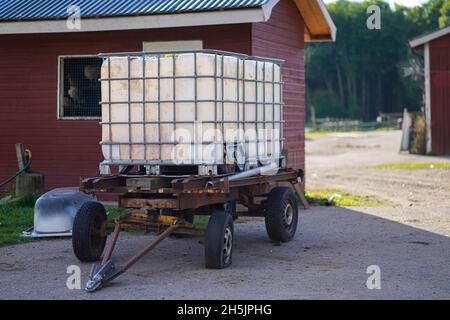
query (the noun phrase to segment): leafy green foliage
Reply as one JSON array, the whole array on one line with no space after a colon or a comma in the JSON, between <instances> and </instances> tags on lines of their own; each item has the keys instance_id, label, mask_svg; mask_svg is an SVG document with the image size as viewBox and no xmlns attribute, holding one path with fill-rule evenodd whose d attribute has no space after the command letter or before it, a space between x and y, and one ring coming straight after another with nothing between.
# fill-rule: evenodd
<instances>
[{"instance_id":1,"label":"leafy green foliage","mask_svg":"<svg viewBox=\"0 0 450 320\"><path fill-rule=\"evenodd\" d=\"M440 13L439 24L441 28L448 26L450 26L450 0L446 0L442 5L440 9Z\"/></svg>"}]
</instances>

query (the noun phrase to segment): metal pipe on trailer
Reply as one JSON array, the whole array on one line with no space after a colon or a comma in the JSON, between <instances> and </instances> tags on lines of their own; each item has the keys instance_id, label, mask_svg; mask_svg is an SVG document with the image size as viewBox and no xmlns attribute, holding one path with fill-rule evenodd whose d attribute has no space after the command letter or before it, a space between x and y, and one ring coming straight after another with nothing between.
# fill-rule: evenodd
<instances>
[{"instance_id":1,"label":"metal pipe on trailer","mask_svg":"<svg viewBox=\"0 0 450 320\"><path fill-rule=\"evenodd\" d=\"M221 179L222 180L219 181L224 182L226 178L229 181L234 181L258 175L272 175L277 173L279 168L279 166L275 163L270 163L268 165L252 169L235 174Z\"/></svg>"},{"instance_id":2,"label":"metal pipe on trailer","mask_svg":"<svg viewBox=\"0 0 450 320\"><path fill-rule=\"evenodd\" d=\"M89 292L93 292L101 288L105 284L111 281L128 270L138 261L150 251L155 248L158 244L172 234L177 229L178 225L172 225L159 235L140 251L132 257L122 266L115 266L110 258L119 234L120 226L120 222L117 221L114 239L109 251L105 256L100 266L94 265L91 271L91 273L85 289Z\"/></svg>"}]
</instances>

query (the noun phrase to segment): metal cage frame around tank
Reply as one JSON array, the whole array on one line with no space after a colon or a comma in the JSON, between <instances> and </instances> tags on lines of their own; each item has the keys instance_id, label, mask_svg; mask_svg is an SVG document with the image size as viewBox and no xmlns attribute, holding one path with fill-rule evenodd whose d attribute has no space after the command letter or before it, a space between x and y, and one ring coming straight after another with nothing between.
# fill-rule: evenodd
<instances>
[{"instance_id":1,"label":"metal cage frame around tank","mask_svg":"<svg viewBox=\"0 0 450 320\"><path fill-rule=\"evenodd\" d=\"M147 160L147 145L158 145L158 159L161 159L162 151L162 145L170 145L191 144L191 151L195 149L195 145L200 143L194 141L186 142L157 142L146 141L146 125L153 124L158 126L158 140L161 140L161 124L172 124L175 132L179 123L195 124L198 117L198 103L214 103L214 121L202 121L202 123L213 123L216 132L220 123L223 142L225 148L224 124L237 124L238 131L242 127L245 132L246 123L254 123L257 131L256 140L245 140L245 143L256 143L256 159L247 159L254 161L266 161L269 160L259 157L259 146L261 142L272 142L276 141L280 142L279 151L283 150L284 139L283 126L284 122L283 111L283 77L280 69L280 80L275 82L275 73L272 69L272 81L266 79L266 62L272 63L273 70L277 64L280 68L284 60L253 56L218 50L190 50L188 51L139 52L101 53L98 56L108 63L108 77L99 79L100 83L108 81L108 101L100 101L100 106L107 105L109 114L107 122L101 121L100 125L108 125L109 136L112 141L112 126L117 124L128 125L128 142L118 142L110 141L101 142L101 145L108 145L111 156L113 145L129 145L129 160L105 160L99 165L104 166L117 165L121 166L134 165L175 165L174 161L152 160ZM194 100L176 100L176 79L194 79L194 85L195 95ZM182 54L194 54L194 75L176 75L176 56ZM198 53L210 54L214 55L214 74L208 75L197 75L197 57ZM213 100L198 100L198 78L214 79L215 94ZM128 101L111 101L111 81L128 81ZM176 121L176 107L177 103L194 103L195 121ZM111 77L111 58L127 57L128 77ZM261 124L265 130L268 123L272 123L273 129L277 123L280 128L280 140L263 140L259 138L258 131ZM111 116L112 104L126 104L128 109L128 121L112 121ZM173 79L173 100L161 100L161 83L162 79ZM237 101L224 99L224 80L236 80ZM224 77L224 57L235 57L237 66L236 77ZM158 100L146 100L146 80L158 80ZM131 101L130 84L136 80L143 81L142 90L142 101ZM146 56L152 56L157 57L157 76L146 76ZM244 112L242 122L239 114L241 104L244 111L246 105L255 105L256 121L246 121ZM224 108L227 103L236 104L237 114L237 121L224 121ZM161 76L161 57L172 57L173 73L168 76ZM161 121L161 107L162 103L173 104L173 121ZM156 104L158 108L158 121L146 121L145 104ZM138 77L131 76L131 68L130 63L133 58L142 58L142 76ZM142 121L131 121L131 104L144 104L143 110ZM133 124L141 124L143 128L143 135L144 141L140 142L132 141L131 129ZM131 160L132 145L144 145L144 160ZM255 79L246 79L245 60L255 60ZM255 83L255 101L245 101L245 83ZM266 84L272 84L272 102L266 102ZM275 85L280 85L280 101L275 103ZM269 104L272 109L273 119L266 119L266 108ZM263 63L263 79L258 79L258 63ZM262 83L262 102L258 100L258 83ZM208 163L203 164L193 162L182 165L219 165ZM262 104L263 119L259 119L259 108ZM218 98L218 85L221 85L222 98ZM278 106L279 121L275 121L275 112ZM221 71L219 75L218 70L218 60L221 59ZM242 79L240 75L240 63L243 59ZM222 120L218 119L218 106L222 115ZM240 93L240 86L242 82L242 100ZM280 161L285 157L280 153ZM212 142L201 142L206 145ZM216 140L215 145L219 144Z\"/></svg>"}]
</instances>

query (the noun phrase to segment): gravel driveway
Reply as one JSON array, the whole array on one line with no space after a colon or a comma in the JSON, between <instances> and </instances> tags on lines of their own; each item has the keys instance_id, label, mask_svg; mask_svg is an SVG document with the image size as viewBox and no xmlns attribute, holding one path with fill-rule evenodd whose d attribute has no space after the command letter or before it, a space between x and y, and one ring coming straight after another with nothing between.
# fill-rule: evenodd
<instances>
[{"instance_id":1,"label":"gravel driveway","mask_svg":"<svg viewBox=\"0 0 450 320\"><path fill-rule=\"evenodd\" d=\"M419 170L365 169L364 167L388 163L411 162L423 162L427 163L440 162L450 162L450 157L437 157L421 156L399 153L401 134L400 130L390 132L348 133L325 135L306 140L306 162L307 188L332 188L348 192L352 194L369 195L377 198L388 205L395 206L413 206L450 207L450 169L431 169Z\"/></svg>"},{"instance_id":2,"label":"gravel driveway","mask_svg":"<svg viewBox=\"0 0 450 320\"><path fill-rule=\"evenodd\" d=\"M67 290L66 285L66 269L69 265L78 263L72 254L70 241L44 241L0 248L0 299L132 299L301 299L358 298L371 299L450 298L450 240L448 232L450 221L449 211L444 209L431 211L426 208L407 208L402 210L390 208L351 209L341 208L314 208L301 213L301 227L293 242L279 246L274 245L267 240L263 221L259 219L244 223L236 224L236 237L233 266L224 270L207 270L203 268L203 246L198 243L198 239L169 239L126 273L98 292L89 294L81 290ZM152 236L126 234L119 246L115 258L118 262L123 261L136 249L143 246ZM378 265L381 270L381 290L368 290L366 268L371 265ZM89 264L81 264L83 287L90 268ZM440 224L429 224L430 220L440 219ZM403 220L406 216L415 218L407 221Z\"/></svg>"},{"instance_id":3,"label":"gravel driveway","mask_svg":"<svg viewBox=\"0 0 450 320\"><path fill-rule=\"evenodd\" d=\"M301 212L299 230L293 242L279 246L268 241L263 220L256 219L235 225L235 245L232 267L224 270L206 270L203 266L203 248L198 238L168 239L126 273L98 292L90 294L80 290L70 290L66 288L67 266L78 263L72 252L70 240L48 240L0 248L0 299L239 299L413 299L450 299L450 191L448 171L416 172L387 172L368 178L366 171L355 172L353 167L396 161L437 161L437 159L399 155L396 151L399 141L399 134L394 132L346 136L325 136L307 142L308 185L319 188L326 187L341 188L345 191L371 194L389 202L391 206L371 208L327 208L317 207ZM114 258L119 264L148 242L152 236L123 233ZM379 266L381 289L369 290L366 285L368 266ZM91 265L80 263L83 288Z\"/></svg>"}]
</instances>

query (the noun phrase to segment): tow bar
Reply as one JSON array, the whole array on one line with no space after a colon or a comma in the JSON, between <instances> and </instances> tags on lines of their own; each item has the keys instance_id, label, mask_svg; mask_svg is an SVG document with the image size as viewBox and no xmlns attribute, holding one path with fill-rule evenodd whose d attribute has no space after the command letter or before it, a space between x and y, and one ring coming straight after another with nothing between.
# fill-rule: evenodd
<instances>
[{"instance_id":1,"label":"tow bar","mask_svg":"<svg viewBox=\"0 0 450 320\"><path fill-rule=\"evenodd\" d=\"M122 266L115 266L111 259L111 256L117 241L120 231L120 222L116 222L113 234L113 238L103 259L101 265L96 265L94 264L91 270L90 276L85 288L86 292L94 292L126 271L150 251L156 247L159 243L170 235L174 231L178 228L178 224L174 224L170 226L162 233L139 252L131 258Z\"/></svg>"}]
</instances>

